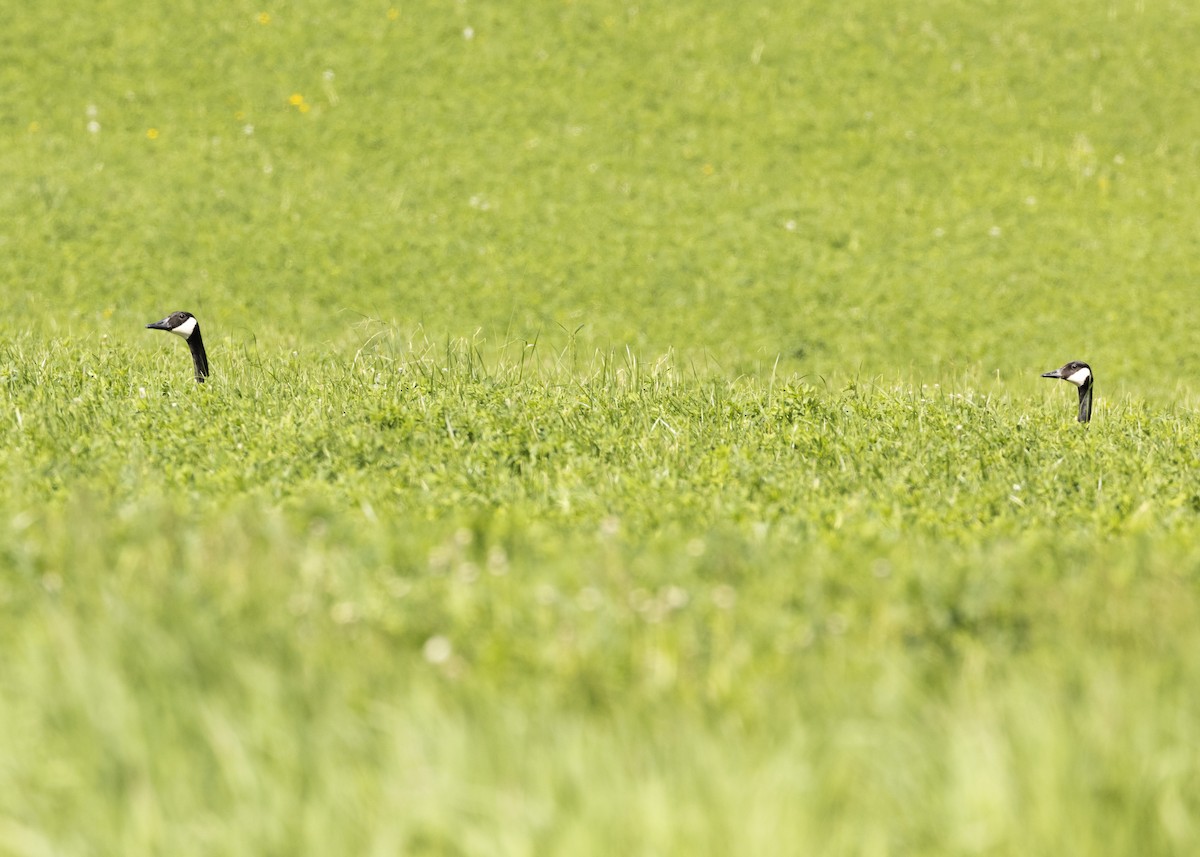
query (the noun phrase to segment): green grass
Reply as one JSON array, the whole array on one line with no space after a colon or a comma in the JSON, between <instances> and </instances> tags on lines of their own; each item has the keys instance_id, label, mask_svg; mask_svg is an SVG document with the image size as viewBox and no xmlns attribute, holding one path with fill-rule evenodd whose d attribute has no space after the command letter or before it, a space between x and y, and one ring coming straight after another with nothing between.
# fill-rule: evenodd
<instances>
[{"instance_id":1,"label":"green grass","mask_svg":"<svg viewBox=\"0 0 1200 857\"><path fill-rule=\"evenodd\" d=\"M587 2L329 7L314 4L139 7L111 0L82 11L51 3L20 10L4 33L0 94L0 536L0 854L173 854L1190 854L1200 839L1200 484L1190 235L1196 234L1193 9L1164 3L677 4L668 8ZM199 315L215 374L200 388L180 341L142 328L175 308ZM1088 359L1098 374L1095 422L1076 425L1074 390L1036 375L1069 359Z\"/></svg>"}]
</instances>

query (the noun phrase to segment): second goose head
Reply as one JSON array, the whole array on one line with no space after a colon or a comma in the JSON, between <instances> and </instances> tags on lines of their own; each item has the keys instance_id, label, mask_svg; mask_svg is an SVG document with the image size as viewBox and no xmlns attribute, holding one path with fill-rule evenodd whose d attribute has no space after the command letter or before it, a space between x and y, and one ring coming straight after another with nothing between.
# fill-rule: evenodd
<instances>
[{"instance_id":1,"label":"second goose head","mask_svg":"<svg viewBox=\"0 0 1200 857\"><path fill-rule=\"evenodd\" d=\"M1061 379L1067 381L1077 387L1079 396L1078 422L1087 422L1091 419L1092 405L1092 398L1093 374L1089 364L1079 361L1070 361L1058 369L1043 373L1041 377Z\"/></svg>"},{"instance_id":2,"label":"second goose head","mask_svg":"<svg viewBox=\"0 0 1200 857\"><path fill-rule=\"evenodd\" d=\"M157 322L146 324L147 329L163 330L180 336L186 340L193 358L195 373L195 380L202 384L209 374L209 367L198 321L190 312L178 311Z\"/></svg>"}]
</instances>

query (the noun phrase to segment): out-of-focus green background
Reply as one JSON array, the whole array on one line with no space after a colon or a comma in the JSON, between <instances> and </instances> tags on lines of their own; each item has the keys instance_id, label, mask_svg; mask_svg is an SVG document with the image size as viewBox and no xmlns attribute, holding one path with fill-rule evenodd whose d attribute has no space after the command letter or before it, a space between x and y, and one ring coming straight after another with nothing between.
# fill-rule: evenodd
<instances>
[{"instance_id":1,"label":"out-of-focus green background","mask_svg":"<svg viewBox=\"0 0 1200 857\"><path fill-rule=\"evenodd\" d=\"M920 379L964 371L1012 382L1076 357L1099 364L1110 391L1169 392L1200 368L1185 346L1198 321L1191 294L1196 220L1196 82L1190 42L1198 13L1183 3L804 3L639 5L595 2L397 4L130 7L114 2L69 11L50 3L15 15L7 28L3 77L3 316L13 328L107 334L143 344L136 324L181 305L201 314L230 341L351 348L362 315L443 336L484 334L489 345L576 329L585 347L675 353L728 373L758 373L778 361L787 373Z\"/></svg>"}]
</instances>

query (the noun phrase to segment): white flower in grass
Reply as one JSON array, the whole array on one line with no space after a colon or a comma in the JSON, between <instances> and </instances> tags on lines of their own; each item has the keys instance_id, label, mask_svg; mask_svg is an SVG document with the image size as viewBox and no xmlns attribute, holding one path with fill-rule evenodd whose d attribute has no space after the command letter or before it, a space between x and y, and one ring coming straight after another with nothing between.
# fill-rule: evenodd
<instances>
[{"instance_id":1,"label":"white flower in grass","mask_svg":"<svg viewBox=\"0 0 1200 857\"><path fill-rule=\"evenodd\" d=\"M453 646L449 639L440 635L435 635L426 640L422 648L422 655L427 662L434 665L440 665L445 663L453 656Z\"/></svg>"},{"instance_id":2,"label":"white flower in grass","mask_svg":"<svg viewBox=\"0 0 1200 857\"><path fill-rule=\"evenodd\" d=\"M686 606L690 600L690 596L686 589L675 585L667 587L661 594L661 598L665 607L671 610L679 610Z\"/></svg>"},{"instance_id":3,"label":"white flower in grass","mask_svg":"<svg viewBox=\"0 0 1200 857\"><path fill-rule=\"evenodd\" d=\"M596 588L588 586L581 589L576 598L579 608L587 612L591 612L602 606L604 600L603 596Z\"/></svg>"},{"instance_id":4,"label":"white flower in grass","mask_svg":"<svg viewBox=\"0 0 1200 857\"><path fill-rule=\"evenodd\" d=\"M716 607L722 610L730 610L735 606L737 599L737 592L733 587L727 584L720 584L713 589L711 596L713 602Z\"/></svg>"},{"instance_id":5,"label":"white flower in grass","mask_svg":"<svg viewBox=\"0 0 1200 857\"><path fill-rule=\"evenodd\" d=\"M494 544L488 551L486 563L488 571L493 575L497 576L501 576L507 573L509 569L509 563L507 555L503 547Z\"/></svg>"}]
</instances>

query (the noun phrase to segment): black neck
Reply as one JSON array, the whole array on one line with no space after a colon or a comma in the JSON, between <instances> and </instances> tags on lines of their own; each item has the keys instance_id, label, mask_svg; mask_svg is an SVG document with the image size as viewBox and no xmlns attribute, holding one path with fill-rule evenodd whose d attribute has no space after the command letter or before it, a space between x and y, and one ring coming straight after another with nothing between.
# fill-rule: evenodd
<instances>
[{"instance_id":1,"label":"black neck","mask_svg":"<svg viewBox=\"0 0 1200 857\"><path fill-rule=\"evenodd\" d=\"M1079 387L1079 405L1078 422L1086 422L1090 421L1092 409L1092 380L1089 378L1087 382Z\"/></svg>"},{"instance_id":2,"label":"black neck","mask_svg":"<svg viewBox=\"0 0 1200 857\"><path fill-rule=\"evenodd\" d=\"M204 382L209 373L209 368L200 330L197 326L187 340L188 345L193 358L195 370L195 380L200 383Z\"/></svg>"}]
</instances>

